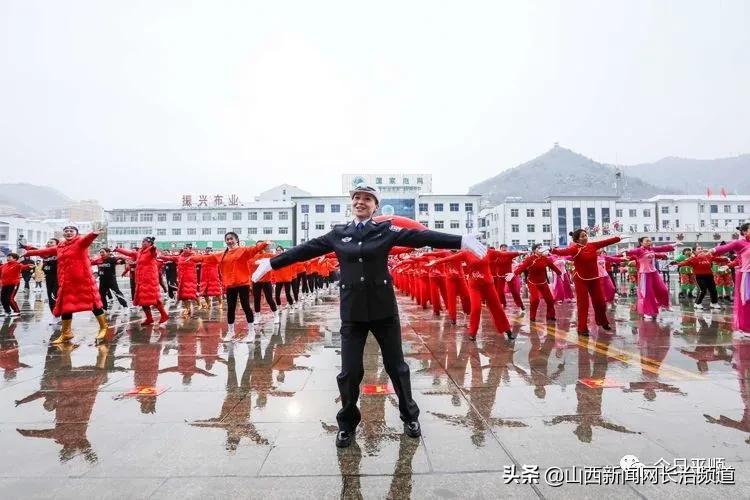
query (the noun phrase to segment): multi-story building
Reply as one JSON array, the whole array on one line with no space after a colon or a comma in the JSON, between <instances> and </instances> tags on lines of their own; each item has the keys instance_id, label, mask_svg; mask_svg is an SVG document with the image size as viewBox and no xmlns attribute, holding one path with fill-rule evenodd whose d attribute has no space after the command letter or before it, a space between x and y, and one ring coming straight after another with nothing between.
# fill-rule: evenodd
<instances>
[{"instance_id":1,"label":"multi-story building","mask_svg":"<svg viewBox=\"0 0 750 500\"><path fill-rule=\"evenodd\" d=\"M53 209L49 211L49 217L55 219L62 219L70 221L97 222L102 222L104 219L104 210L97 200L82 200L73 202L65 206Z\"/></svg>"},{"instance_id":2,"label":"multi-story building","mask_svg":"<svg viewBox=\"0 0 750 500\"><path fill-rule=\"evenodd\" d=\"M505 202L494 207L483 209L480 218L480 233L488 245L496 246L503 242L514 248L527 248L535 243L565 245L569 243L568 233L578 228L586 228L595 236L618 233L629 233L634 239L643 236L652 237L657 243L680 241L690 245L697 244L712 245L732 238L738 225L747 220L746 209L750 210L750 196L730 195L720 199L697 195L661 195L645 200L623 200L615 196L552 196L543 201L526 201L519 198L508 198Z\"/></svg>"},{"instance_id":3,"label":"multi-story building","mask_svg":"<svg viewBox=\"0 0 750 500\"><path fill-rule=\"evenodd\" d=\"M301 243L325 234L335 225L351 219L351 200L348 196L307 196L293 197L295 219L296 237L295 244Z\"/></svg>"},{"instance_id":4,"label":"multi-story building","mask_svg":"<svg viewBox=\"0 0 750 500\"><path fill-rule=\"evenodd\" d=\"M298 196L310 196L310 193L290 184L282 184L272 188L261 193L255 197L255 201L261 202L268 201L272 201L277 202L281 201L286 202L291 202L293 197Z\"/></svg>"},{"instance_id":5,"label":"multi-story building","mask_svg":"<svg viewBox=\"0 0 750 500\"><path fill-rule=\"evenodd\" d=\"M416 199L417 208L416 219L427 228L459 235L476 232L478 228L480 195L447 195L421 194Z\"/></svg>"},{"instance_id":6,"label":"multi-story building","mask_svg":"<svg viewBox=\"0 0 750 500\"><path fill-rule=\"evenodd\" d=\"M180 248L188 242L197 248L224 248L223 238L226 232L234 230L245 244L252 244L260 240L269 240L287 248L295 242L294 207L293 202L267 201L263 202L251 202L236 206L203 206L197 207L118 209L105 211L108 223L107 238L109 247L118 245L128 247L139 245L144 236L155 236L157 248Z\"/></svg>"},{"instance_id":7,"label":"multi-story building","mask_svg":"<svg viewBox=\"0 0 750 500\"><path fill-rule=\"evenodd\" d=\"M10 215L6 216L0 216L0 254L4 255L10 252L18 252L20 243L26 244L37 247L43 247L49 239L56 236L56 232L62 229L63 225L57 225L52 221L30 219L17 215Z\"/></svg>"}]
</instances>

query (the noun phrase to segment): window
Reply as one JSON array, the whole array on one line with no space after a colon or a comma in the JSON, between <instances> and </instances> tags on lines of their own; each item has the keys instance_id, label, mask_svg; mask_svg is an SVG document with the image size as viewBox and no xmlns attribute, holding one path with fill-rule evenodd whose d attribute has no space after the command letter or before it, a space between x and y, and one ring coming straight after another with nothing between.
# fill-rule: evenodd
<instances>
[{"instance_id":1,"label":"window","mask_svg":"<svg viewBox=\"0 0 750 500\"><path fill-rule=\"evenodd\" d=\"M187 235L196 235L197 233L197 228L188 228L187 231Z\"/></svg>"},{"instance_id":2,"label":"window","mask_svg":"<svg viewBox=\"0 0 750 500\"><path fill-rule=\"evenodd\" d=\"M324 213L324 211L325 205L321 204L316 204L315 207L315 213Z\"/></svg>"},{"instance_id":3,"label":"window","mask_svg":"<svg viewBox=\"0 0 750 500\"><path fill-rule=\"evenodd\" d=\"M288 233L288 227L279 227L278 230L278 234L283 235L289 234Z\"/></svg>"},{"instance_id":4,"label":"window","mask_svg":"<svg viewBox=\"0 0 750 500\"><path fill-rule=\"evenodd\" d=\"M679 213L679 206L675 206L674 208L674 212L675 214Z\"/></svg>"},{"instance_id":5,"label":"window","mask_svg":"<svg viewBox=\"0 0 750 500\"><path fill-rule=\"evenodd\" d=\"M572 208L573 214L573 227L576 228L580 228L581 226L581 209L577 207Z\"/></svg>"},{"instance_id":6,"label":"window","mask_svg":"<svg viewBox=\"0 0 750 500\"><path fill-rule=\"evenodd\" d=\"M731 205L724 205L723 208L724 213L730 213L731 211Z\"/></svg>"},{"instance_id":7,"label":"window","mask_svg":"<svg viewBox=\"0 0 750 500\"><path fill-rule=\"evenodd\" d=\"M473 203L465 203L465 205L464 210L467 212L472 212L474 211L474 207Z\"/></svg>"},{"instance_id":8,"label":"window","mask_svg":"<svg viewBox=\"0 0 750 500\"><path fill-rule=\"evenodd\" d=\"M272 220L273 220L273 216L272 218L273 213L269 211L264 211L263 214L263 220L267 221Z\"/></svg>"},{"instance_id":9,"label":"window","mask_svg":"<svg viewBox=\"0 0 750 500\"><path fill-rule=\"evenodd\" d=\"M567 242L567 236L568 232L567 227L567 209L563 207L558 207L557 211L558 217L559 236L558 243L560 245L565 245Z\"/></svg>"},{"instance_id":10,"label":"window","mask_svg":"<svg viewBox=\"0 0 750 500\"><path fill-rule=\"evenodd\" d=\"M513 217L518 217L519 215L519 210L517 209L511 209L510 212L510 216Z\"/></svg>"},{"instance_id":11,"label":"window","mask_svg":"<svg viewBox=\"0 0 750 500\"><path fill-rule=\"evenodd\" d=\"M444 227L444 221L442 220L436 220L435 223L435 228L438 229L443 229Z\"/></svg>"},{"instance_id":12,"label":"window","mask_svg":"<svg viewBox=\"0 0 750 500\"><path fill-rule=\"evenodd\" d=\"M651 210L649 209L644 209L643 212L643 216L646 217L651 217Z\"/></svg>"},{"instance_id":13,"label":"window","mask_svg":"<svg viewBox=\"0 0 750 500\"><path fill-rule=\"evenodd\" d=\"M661 209L661 214L669 214L670 212L669 207L667 206L662 206Z\"/></svg>"},{"instance_id":14,"label":"window","mask_svg":"<svg viewBox=\"0 0 750 500\"><path fill-rule=\"evenodd\" d=\"M635 209L629 209L629 217L633 218L637 217L637 210Z\"/></svg>"},{"instance_id":15,"label":"window","mask_svg":"<svg viewBox=\"0 0 750 500\"><path fill-rule=\"evenodd\" d=\"M157 231L157 236L166 236L167 232L165 228L158 228Z\"/></svg>"},{"instance_id":16,"label":"window","mask_svg":"<svg viewBox=\"0 0 750 500\"><path fill-rule=\"evenodd\" d=\"M316 230L324 230L325 228L325 224L322 222L316 222L315 227Z\"/></svg>"},{"instance_id":17,"label":"window","mask_svg":"<svg viewBox=\"0 0 750 500\"><path fill-rule=\"evenodd\" d=\"M417 184L418 184L422 185L423 183L423 178L421 177L417 177Z\"/></svg>"},{"instance_id":18,"label":"window","mask_svg":"<svg viewBox=\"0 0 750 500\"><path fill-rule=\"evenodd\" d=\"M218 212L217 215L217 220L222 221L226 221L227 219L227 213L225 212Z\"/></svg>"},{"instance_id":19,"label":"window","mask_svg":"<svg viewBox=\"0 0 750 500\"><path fill-rule=\"evenodd\" d=\"M383 181L382 177L376 177L376 181L375 179L376 184L381 185L382 185Z\"/></svg>"},{"instance_id":20,"label":"window","mask_svg":"<svg viewBox=\"0 0 750 500\"><path fill-rule=\"evenodd\" d=\"M519 233L519 226L518 224L515 224L511 225L511 232L517 233L518 231Z\"/></svg>"},{"instance_id":21,"label":"window","mask_svg":"<svg viewBox=\"0 0 750 500\"><path fill-rule=\"evenodd\" d=\"M305 214L308 213L309 213L309 205L307 204L302 204L300 207L301 213Z\"/></svg>"},{"instance_id":22,"label":"window","mask_svg":"<svg viewBox=\"0 0 750 500\"><path fill-rule=\"evenodd\" d=\"M527 227L527 232L531 233L535 232L535 225L533 224L528 224Z\"/></svg>"},{"instance_id":23,"label":"window","mask_svg":"<svg viewBox=\"0 0 750 500\"><path fill-rule=\"evenodd\" d=\"M595 208L593 207L588 207L587 210L587 226L592 227L596 225Z\"/></svg>"},{"instance_id":24,"label":"window","mask_svg":"<svg viewBox=\"0 0 750 500\"><path fill-rule=\"evenodd\" d=\"M712 204L711 206L710 204L710 213L718 213L718 205L716 205Z\"/></svg>"},{"instance_id":25,"label":"window","mask_svg":"<svg viewBox=\"0 0 750 500\"><path fill-rule=\"evenodd\" d=\"M396 178L394 177L390 177L389 180L389 184L394 185L396 184Z\"/></svg>"},{"instance_id":26,"label":"window","mask_svg":"<svg viewBox=\"0 0 750 500\"><path fill-rule=\"evenodd\" d=\"M704 204L700 204L699 207L699 211L700 213L704 213L705 211L705 206Z\"/></svg>"},{"instance_id":27,"label":"window","mask_svg":"<svg viewBox=\"0 0 750 500\"><path fill-rule=\"evenodd\" d=\"M172 235L175 236L180 236L181 234L181 229L179 228L173 228L172 231Z\"/></svg>"},{"instance_id":28,"label":"window","mask_svg":"<svg viewBox=\"0 0 750 500\"><path fill-rule=\"evenodd\" d=\"M430 226L429 225L429 222L425 220L420 220L419 223L426 227Z\"/></svg>"},{"instance_id":29,"label":"window","mask_svg":"<svg viewBox=\"0 0 750 500\"><path fill-rule=\"evenodd\" d=\"M428 203L419 203L418 208L420 213L428 212Z\"/></svg>"},{"instance_id":30,"label":"window","mask_svg":"<svg viewBox=\"0 0 750 500\"><path fill-rule=\"evenodd\" d=\"M530 239L526 241L529 247L534 246L532 245L536 244L536 240L534 239Z\"/></svg>"},{"instance_id":31,"label":"window","mask_svg":"<svg viewBox=\"0 0 750 500\"><path fill-rule=\"evenodd\" d=\"M201 233L203 235L211 235L211 228L202 228Z\"/></svg>"},{"instance_id":32,"label":"window","mask_svg":"<svg viewBox=\"0 0 750 500\"><path fill-rule=\"evenodd\" d=\"M442 212L443 210L443 203L435 203L434 206L434 211L438 212Z\"/></svg>"},{"instance_id":33,"label":"window","mask_svg":"<svg viewBox=\"0 0 750 500\"><path fill-rule=\"evenodd\" d=\"M514 239L515 240L511 240L511 245L515 247L519 246L520 242L520 240Z\"/></svg>"},{"instance_id":34,"label":"window","mask_svg":"<svg viewBox=\"0 0 750 500\"><path fill-rule=\"evenodd\" d=\"M251 211L253 212L248 212L248 220L258 220L258 213L255 211ZM302 205L303 209L303 213L308 213L304 211L304 207L306 207L306 205Z\"/></svg>"},{"instance_id":35,"label":"window","mask_svg":"<svg viewBox=\"0 0 750 500\"><path fill-rule=\"evenodd\" d=\"M680 228L680 221L681 220L677 219L675 221L675 226L676 228Z\"/></svg>"},{"instance_id":36,"label":"window","mask_svg":"<svg viewBox=\"0 0 750 500\"><path fill-rule=\"evenodd\" d=\"M248 235L256 235L257 233L257 228L255 227L251 227L253 228L248 228Z\"/></svg>"},{"instance_id":37,"label":"window","mask_svg":"<svg viewBox=\"0 0 750 500\"><path fill-rule=\"evenodd\" d=\"M340 213L341 211L341 205L339 204L331 204L330 208L330 212L333 213Z\"/></svg>"},{"instance_id":38,"label":"window","mask_svg":"<svg viewBox=\"0 0 750 500\"><path fill-rule=\"evenodd\" d=\"M725 227L730 226L731 222L731 220L727 220L723 221L725 222Z\"/></svg>"},{"instance_id":39,"label":"window","mask_svg":"<svg viewBox=\"0 0 750 500\"><path fill-rule=\"evenodd\" d=\"M663 229L667 229L669 226L669 221L667 220L662 220L662 227Z\"/></svg>"},{"instance_id":40,"label":"window","mask_svg":"<svg viewBox=\"0 0 750 500\"><path fill-rule=\"evenodd\" d=\"M130 221L133 222L137 222L138 220L138 214L134 212L130 214Z\"/></svg>"},{"instance_id":41,"label":"window","mask_svg":"<svg viewBox=\"0 0 750 500\"><path fill-rule=\"evenodd\" d=\"M616 215L615 215L618 219L623 217L623 210L621 209L616 209Z\"/></svg>"},{"instance_id":42,"label":"window","mask_svg":"<svg viewBox=\"0 0 750 500\"><path fill-rule=\"evenodd\" d=\"M240 212L233 212L232 215L232 220L236 221L241 220L242 220L242 213Z\"/></svg>"},{"instance_id":43,"label":"window","mask_svg":"<svg viewBox=\"0 0 750 500\"><path fill-rule=\"evenodd\" d=\"M158 213L157 216L157 221L160 222L166 222L167 218L167 214L165 213Z\"/></svg>"},{"instance_id":44,"label":"window","mask_svg":"<svg viewBox=\"0 0 750 500\"><path fill-rule=\"evenodd\" d=\"M459 203L450 203L449 206L449 211L454 212L458 212L460 207Z\"/></svg>"},{"instance_id":45,"label":"window","mask_svg":"<svg viewBox=\"0 0 750 500\"><path fill-rule=\"evenodd\" d=\"M450 223L450 228L453 229L459 229L460 227L460 221L455 220L451 220Z\"/></svg>"},{"instance_id":46,"label":"window","mask_svg":"<svg viewBox=\"0 0 750 500\"><path fill-rule=\"evenodd\" d=\"M547 217L547 218L551 217L551 209L542 209L542 217Z\"/></svg>"},{"instance_id":47,"label":"window","mask_svg":"<svg viewBox=\"0 0 750 500\"><path fill-rule=\"evenodd\" d=\"M288 220L289 216L289 213L286 211L280 211L278 214L278 219L281 220Z\"/></svg>"},{"instance_id":48,"label":"window","mask_svg":"<svg viewBox=\"0 0 750 500\"><path fill-rule=\"evenodd\" d=\"M602 207L601 211L602 223L605 224L609 224L610 222L610 208L608 207Z\"/></svg>"},{"instance_id":49,"label":"window","mask_svg":"<svg viewBox=\"0 0 750 500\"><path fill-rule=\"evenodd\" d=\"M737 212L740 213L744 213L745 211L745 206L743 205L737 205Z\"/></svg>"},{"instance_id":50,"label":"window","mask_svg":"<svg viewBox=\"0 0 750 500\"><path fill-rule=\"evenodd\" d=\"M549 224L543 224L542 227L542 232L545 233L551 233L551 225Z\"/></svg>"},{"instance_id":51,"label":"window","mask_svg":"<svg viewBox=\"0 0 750 500\"><path fill-rule=\"evenodd\" d=\"M700 227L703 227L701 228L705 227L705 220L700 220Z\"/></svg>"},{"instance_id":52,"label":"window","mask_svg":"<svg viewBox=\"0 0 750 500\"><path fill-rule=\"evenodd\" d=\"M236 233L237 235L241 235L242 233L242 228L237 227L233 227L232 230L232 232Z\"/></svg>"},{"instance_id":53,"label":"window","mask_svg":"<svg viewBox=\"0 0 750 500\"><path fill-rule=\"evenodd\" d=\"M547 246L551 246L551 240L547 239L546 239L544 240L543 241L543 245Z\"/></svg>"},{"instance_id":54,"label":"window","mask_svg":"<svg viewBox=\"0 0 750 500\"><path fill-rule=\"evenodd\" d=\"M187 220L190 221L197 221L197 213L193 212L191 212L187 214Z\"/></svg>"},{"instance_id":55,"label":"window","mask_svg":"<svg viewBox=\"0 0 750 500\"><path fill-rule=\"evenodd\" d=\"M202 220L205 221L210 221L212 220L211 213L209 212L203 212L202 215Z\"/></svg>"},{"instance_id":56,"label":"window","mask_svg":"<svg viewBox=\"0 0 750 500\"><path fill-rule=\"evenodd\" d=\"M220 227L216 228L216 234L219 235L223 235L227 233L227 228L225 227Z\"/></svg>"},{"instance_id":57,"label":"window","mask_svg":"<svg viewBox=\"0 0 750 500\"><path fill-rule=\"evenodd\" d=\"M263 234L266 235L271 235L273 232L273 228L271 227L263 227Z\"/></svg>"},{"instance_id":58,"label":"window","mask_svg":"<svg viewBox=\"0 0 750 500\"><path fill-rule=\"evenodd\" d=\"M143 222L152 222L153 220L153 214L147 213L141 213L140 216L140 221Z\"/></svg>"},{"instance_id":59,"label":"window","mask_svg":"<svg viewBox=\"0 0 750 500\"><path fill-rule=\"evenodd\" d=\"M182 220L182 213L173 213L172 216L172 221L178 222Z\"/></svg>"},{"instance_id":60,"label":"window","mask_svg":"<svg viewBox=\"0 0 750 500\"><path fill-rule=\"evenodd\" d=\"M535 215L535 210L533 209L526 209L526 216L529 217L534 217Z\"/></svg>"}]
</instances>

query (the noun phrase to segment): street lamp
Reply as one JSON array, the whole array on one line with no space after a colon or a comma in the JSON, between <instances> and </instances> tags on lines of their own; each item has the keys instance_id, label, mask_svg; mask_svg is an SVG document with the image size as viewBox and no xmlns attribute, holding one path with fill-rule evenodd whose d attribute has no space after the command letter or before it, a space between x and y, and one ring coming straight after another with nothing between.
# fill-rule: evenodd
<instances>
[{"instance_id":1,"label":"street lamp","mask_svg":"<svg viewBox=\"0 0 750 500\"><path fill-rule=\"evenodd\" d=\"M303 225L303 229L305 232L305 241L309 241L309 214L305 213L303 217L304 220Z\"/></svg>"},{"instance_id":2,"label":"street lamp","mask_svg":"<svg viewBox=\"0 0 750 500\"><path fill-rule=\"evenodd\" d=\"M466 214L466 218L465 225L467 234L471 233L471 228L473 228L473 211L467 211Z\"/></svg>"}]
</instances>

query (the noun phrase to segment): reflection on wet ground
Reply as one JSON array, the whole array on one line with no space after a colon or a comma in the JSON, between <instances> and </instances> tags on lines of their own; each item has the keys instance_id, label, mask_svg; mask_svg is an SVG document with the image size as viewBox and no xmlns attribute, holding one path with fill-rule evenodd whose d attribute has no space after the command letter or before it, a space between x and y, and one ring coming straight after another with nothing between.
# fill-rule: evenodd
<instances>
[{"instance_id":1,"label":"reflection on wet ground","mask_svg":"<svg viewBox=\"0 0 750 500\"><path fill-rule=\"evenodd\" d=\"M285 310L280 327L268 321L232 343L224 343L223 311L215 308L185 321L175 313L165 328L141 327L138 314L111 314L114 338L106 347L93 345L94 319L84 314L74 320L77 346L50 347L48 341L56 333L45 305L21 293L23 316L0 323L0 446L3 450L0 485L4 498L173 497L206 498L231 495L274 498L345 498L602 497L707 497L722 494L747 498L750 451L750 341L732 340L730 307L711 313L676 306L657 321L640 321L627 298L610 311L616 331L579 338L575 333L573 304L559 305L556 323L532 323L512 308L508 310L519 338L512 344L493 332L488 320L474 343L465 335L466 317L456 326L400 297L404 346L416 401L420 406L423 437L417 441L403 436L397 405L372 337L365 350L365 385L361 401L363 419L354 446L340 451L334 446L340 342L337 297L332 293L295 310ZM548 486L544 484L504 484L504 466L570 467L588 465L615 465L629 453L647 464L676 458L723 457L736 471L736 486Z\"/></svg>"}]
</instances>

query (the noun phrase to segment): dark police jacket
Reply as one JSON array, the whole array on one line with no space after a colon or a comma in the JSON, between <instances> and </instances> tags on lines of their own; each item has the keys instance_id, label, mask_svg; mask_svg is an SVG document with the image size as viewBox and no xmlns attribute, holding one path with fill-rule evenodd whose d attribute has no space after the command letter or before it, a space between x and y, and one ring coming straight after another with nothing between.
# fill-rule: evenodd
<instances>
[{"instance_id":1,"label":"dark police jacket","mask_svg":"<svg viewBox=\"0 0 750 500\"><path fill-rule=\"evenodd\" d=\"M272 258L270 262L273 269L277 269L335 251L340 267L340 312L342 320L362 322L388 318L398 315L395 295L387 265L389 252L394 245L415 248L429 246L434 248L457 249L461 248L461 236L452 235L428 230L403 229L388 221L376 222L371 220L364 225L363 231L358 231L353 221L346 224L336 225L329 233L294 247Z\"/></svg>"}]
</instances>

